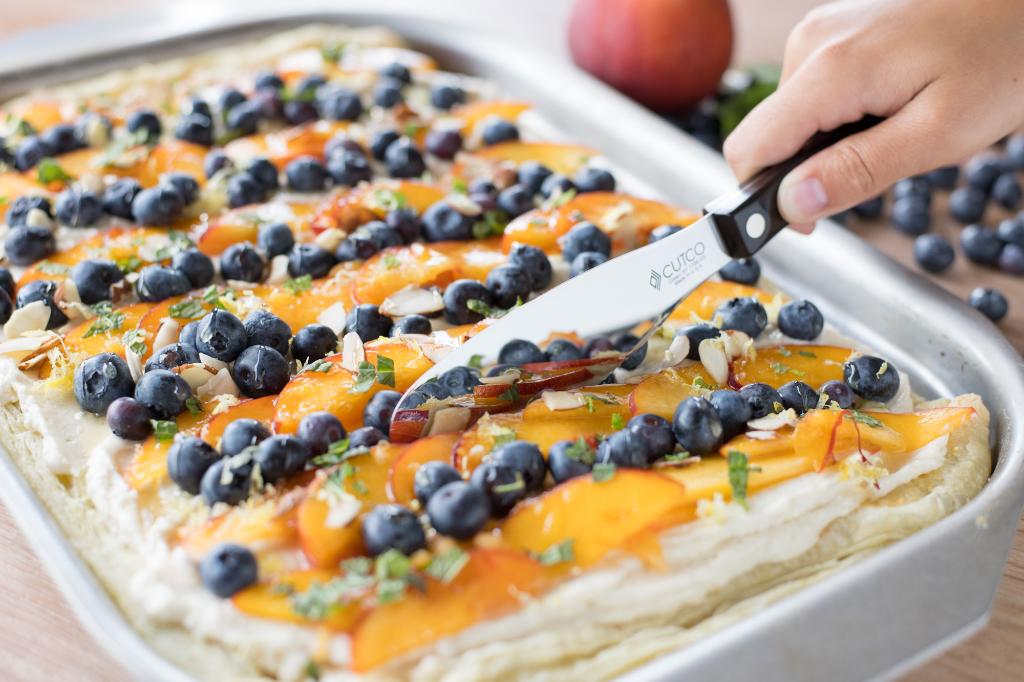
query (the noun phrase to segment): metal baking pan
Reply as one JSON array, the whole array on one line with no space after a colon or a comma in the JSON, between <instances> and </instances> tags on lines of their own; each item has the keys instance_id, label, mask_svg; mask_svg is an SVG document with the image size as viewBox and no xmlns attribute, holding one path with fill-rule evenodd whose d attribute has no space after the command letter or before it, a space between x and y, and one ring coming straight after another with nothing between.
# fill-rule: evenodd
<instances>
[{"instance_id":1,"label":"metal baking pan","mask_svg":"<svg viewBox=\"0 0 1024 682\"><path fill-rule=\"evenodd\" d=\"M811 237L783 234L761 256L768 277L792 294L814 298L830 321L847 334L871 346L911 374L919 391L932 397L977 391L992 412L995 467L990 482L973 501L947 518L687 648L662 657L624 676L628 680L839 680L890 679L975 632L986 622L1024 501L1024 422L1012 419L1012 408L1024 404L1024 370L1019 356L994 327L955 298L876 251L835 224L825 223ZM494 79L510 94L530 100L553 127L602 150L621 170L640 180L647 193L694 208L732 187L733 180L721 158L652 114L566 64L547 59L509 41L419 7L414 15L388 2L349 2L342 11L322 4L283 11L255 2L248 4L244 21L210 6L185 18L171 8L53 30L0 46L0 100L29 88L250 38L309 22L387 25L451 69ZM132 630L4 452L0 454L0 495L76 612L102 645L137 677L149 680L186 680L190 677L159 656Z\"/></svg>"}]
</instances>

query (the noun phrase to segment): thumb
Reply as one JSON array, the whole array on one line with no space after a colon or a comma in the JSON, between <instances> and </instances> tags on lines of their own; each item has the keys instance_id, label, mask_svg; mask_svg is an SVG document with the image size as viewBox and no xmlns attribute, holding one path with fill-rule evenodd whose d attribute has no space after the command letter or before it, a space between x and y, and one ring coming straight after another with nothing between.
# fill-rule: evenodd
<instances>
[{"instance_id":1,"label":"thumb","mask_svg":"<svg viewBox=\"0 0 1024 682\"><path fill-rule=\"evenodd\" d=\"M894 116L865 131L846 138L813 156L788 174L781 183L778 195L779 209L783 216L794 225L806 224L848 208L878 195L901 178L921 172L941 164L942 160L936 155L932 125L925 117L919 117L916 112L922 108L919 102L913 101Z\"/></svg>"}]
</instances>

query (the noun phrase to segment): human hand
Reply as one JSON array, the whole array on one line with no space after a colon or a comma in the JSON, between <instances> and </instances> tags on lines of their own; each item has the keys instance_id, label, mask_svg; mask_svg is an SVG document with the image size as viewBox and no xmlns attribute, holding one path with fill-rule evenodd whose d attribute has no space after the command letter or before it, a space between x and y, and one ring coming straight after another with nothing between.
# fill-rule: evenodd
<instances>
[{"instance_id":1,"label":"human hand","mask_svg":"<svg viewBox=\"0 0 1024 682\"><path fill-rule=\"evenodd\" d=\"M1020 58L1020 36L1024 34L1024 2L1010 0L842 0L812 10L791 33L786 48L779 89L755 108L725 141L724 153L738 179L746 179L759 169L790 158L813 134L873 114L888 118L871 129L848 138L819 153L790 172L779 189L779 209L796 229L809 232L817 220L876 196L899 179L958 161L1009 133L1024 121L1024 62Z\"/></svg>"}]
</instances>

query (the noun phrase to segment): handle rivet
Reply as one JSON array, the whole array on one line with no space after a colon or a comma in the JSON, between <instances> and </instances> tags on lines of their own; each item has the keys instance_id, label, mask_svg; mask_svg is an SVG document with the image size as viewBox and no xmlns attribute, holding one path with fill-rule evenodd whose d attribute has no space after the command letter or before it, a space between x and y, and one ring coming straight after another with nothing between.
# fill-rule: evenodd
<instances>
[{"instance_id":1,"label":"handle rivet","mask_svg":"<svg viewBox=\"0 0 1024 682\"><path fill-rule=\"evenodd\" d=\"M758 239L764 235L766 228L766 221L763 215L759 213L753 213L747 219L745 225L745 229L748 236L753 239Z\"/></svg>"}]
</instances>

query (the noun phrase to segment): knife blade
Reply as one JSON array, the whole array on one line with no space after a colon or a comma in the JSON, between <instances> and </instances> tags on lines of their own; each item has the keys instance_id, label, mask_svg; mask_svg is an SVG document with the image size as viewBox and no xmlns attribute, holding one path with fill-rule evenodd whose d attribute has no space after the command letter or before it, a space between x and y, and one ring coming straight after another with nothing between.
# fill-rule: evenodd
<instances>
[{"instance_id":1,"label":"knife blade","mask_svg":"<svg viewBox=\"0 0 1024 682\"><path fill-rule=\"evenodd\" d=\"M779 185L788 172L812 155L842 139L877 124L882 119L868 115L861 120L813 136L799 152L786 161L763 170L733 192L708 203L701 219L671 236L616 257L557 286L509 312L457 348L414 383L399 403L418 387L454 367L468 365L473 355L493 360L504 345L515 338L539 342L554 332L575 332L583 338L626 328L649 319L653 323L632 349L640 348L660 326L682 299L733 259L751 257L787 225L776 204ZM588 383L598 383L616 367L612 365L593 373Z\"/></svg>"}]
</instances>

